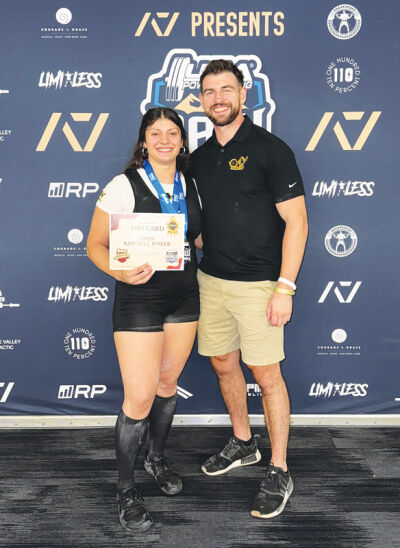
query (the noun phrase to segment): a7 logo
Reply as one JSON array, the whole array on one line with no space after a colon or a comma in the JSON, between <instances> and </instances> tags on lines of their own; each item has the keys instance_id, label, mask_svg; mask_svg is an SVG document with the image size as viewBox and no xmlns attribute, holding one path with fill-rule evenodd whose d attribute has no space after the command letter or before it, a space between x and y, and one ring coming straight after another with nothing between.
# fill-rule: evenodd
<instances>
[{"instance_id":1,"label":"a7 logo","mask_svg":"<svg viewBox=\"0 0 400 548\"><path fill-rule=\"evenodd\" d=\"M163 34L159 26L155 17L151 18L151 25L157 36L162 37L168 37L170 34L179 16L179 12L174 12ZM151 16L151 12L146 12L143 17L135 33L136 38L141 35L147 23ZM171 12L156 12L156 17L159 19L167 19Z\"/></svg>"},{"instance_id":2,"label":"a7 logo","mask_svg":"<svg viewBox=\"0 0 400 548\"><path fill-rule=\"evenodd\" d=\"M358 290L362 283L361 281L357 281L353 283L352 281L339 281L335 287L335 281L329 281L324 290L320 298L319 297L318 303L324 303L328 295L334 286L333 292L341 304L347 304L351 303ZM339 287L351 288L346 299L343 295Z\"/></svg>"},{"instance_id":3,"label":"a7 logo","mask_svg":"<svg viewBox=\"0 0 400 548\"><path fill-rule=\"evenodd\" d=\"M355 143L353 147L350 144L339 121L336 121L333 130L343 150L348 151L358 151L362 149L371 132L378 120L382 112L380 111L373 111L369 117ZM305 149L307 151L314 151L331 120L335 112L325 112ZM362 119L365 113L364 111L353 111L342 113L346 121L358 121Z\"/></svg>"},{"instance_id":4,"label":"a7 logo","mask_svg":"<svg viewBox=\"0 0 400 548\"><path fill-rule=\"evenodd\" d=\"M2 395L0 399L0 403L5 403L7 400L12 389L13 389L14 383L15 382L9 382L6 386L6 383L2 382L0 382L0 388L1 388L5 387Z\"/></svg>"},{"instance_id":5,"label":"a7 logo","mask_svg":"<svg viewBox=\"0 0 400 548\"><path fill-rule=\"evenodd\" d=\"M83 151L88 152L92 151L109 116L109 113L100 113L88 139L83 149L67 121L64 124L62 130L72 148L75 152L79 152ZM50 140L63 113L52 113L52 114L39 142L36 148L36 151L45 151ZM71 117L74 122L90 122L93 113L70 113Z\"/></svg>"}]
</instances>

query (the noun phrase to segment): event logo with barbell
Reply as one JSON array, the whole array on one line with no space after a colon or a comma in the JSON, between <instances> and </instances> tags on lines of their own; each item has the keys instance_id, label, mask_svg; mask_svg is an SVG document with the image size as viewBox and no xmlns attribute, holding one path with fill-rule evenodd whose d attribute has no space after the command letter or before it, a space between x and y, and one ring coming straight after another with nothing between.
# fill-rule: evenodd
<instances>
[{"instance_id":1,"label":"event logo with barbell","mask_svg":"<svg viewBox=\"0 0 400 548\"><path fill-rule=\"evenodd\" d=\"M169 107L177 110L183 120L189 135L189 148L193 150L203 143L212 134L212 124L205 115L198 97L200 90L200 75L211 60L223 58L231 60L242 72L244 76L244 85L247 90L247 98L243 111L252 119L254 123L270 131L272 116L275 111L275 103L271 97L269 79L267 75L262 72L262 64L260 58L255 55L198 55L193 49L172 49L166 56L161 70L148 78L146 98L141 103L141 114L154 107Z\"/></svg>"}]
</instances>

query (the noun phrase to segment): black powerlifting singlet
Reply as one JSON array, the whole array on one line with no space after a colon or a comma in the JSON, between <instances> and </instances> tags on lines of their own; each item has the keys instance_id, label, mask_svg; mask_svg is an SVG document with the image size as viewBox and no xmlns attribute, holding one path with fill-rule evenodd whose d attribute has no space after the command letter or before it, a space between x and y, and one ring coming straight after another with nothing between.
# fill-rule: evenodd
<instances>
[{"instance_id":1,"label":"black powerlifting singlet","mask_svg":"<svg viewBox=\"0 0 400 548\"><path fill-rule=\"evenodd\" d=\"M188 214L188 223L187 238L189 242L191 250L191 261L186 263L183 271L164 271L156 272L145 285L148 287L154 287L162 291L164 288L166 292L178 291L186 293L192 286L197 287L196 273L197 269L197 261L194 243L194 239L197 237L201 230L201 211L198 197L194 182L189 176L185 176L186 186L186 202ZM148 213L161 213L161 207L158 198L150 190L139 174L136 169L130 168L124 172L131 185L135 200L135 204L133 212ZM122 282L116 282L119 291L141 291L141 285L133 286L125 284Z\"/></svg>"}]
</instances>

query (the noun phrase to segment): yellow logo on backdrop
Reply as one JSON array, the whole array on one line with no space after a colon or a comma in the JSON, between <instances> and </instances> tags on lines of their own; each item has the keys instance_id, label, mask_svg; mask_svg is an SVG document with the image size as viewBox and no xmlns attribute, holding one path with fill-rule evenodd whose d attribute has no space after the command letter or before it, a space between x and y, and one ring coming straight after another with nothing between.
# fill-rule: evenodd
<instances>
[{"instance_id":1,"label":"yellow logo on backdrop","mask_svg":"<svg viewBox=\"0 0 400 548\"><path fill-rule=\"evenodd\" d=\"M275 12L269 11L250 11L228 12L220 11L212 12L207 11L203 12L191 12L191 36L216 37L244 37L253 36L257 37L280 36L284 35L284 13L280 11Z\"/></svg>"},{"instance_id":2,"label":"yellow logo on backdrop","mask_svg":"<svg viewBox=\"0 0 400 548\"><path fill-rule=\"evenodd\" d=\"M229 11L205 11L203 12L191 12L191 36L216 37L268 37L273 35L278 37L283 35L285 30L284 24L285 14L280 11L241 11L237 12ZM169 36L181 12L146 12L139 24L134 35L136 37L140 37L148 23L152 26L153 30L158 37L167 37ZM159 25L166 30L163 32Z\"/></svg>"},{"instance_id":3,"label":"yellow logo on backdrop","mask_svg":"<svg viewBox=\"0 0 400 548\"><path fill-rule=\"evenodd\" d=\"M373 111L369 117L353 147L350 144L339 121L334 125L333 130L343 150L362 150L363 147L379 118L382 112L380 111ZM305 150L308 151L314 151L326 129L334 114L334 112L325 112L309 142ZM364 111L350 111L342 113L346 121L358 121L362 119L365 113Z\"/></svg>"},{"instance_id":4,"label":"yellow logo on backdrop","mask_svg":"<svg viewBox=\"0 0 400 548\"><path fill-rule=\"evenodd\" d=\"M84 147L81 146L67 121L64 124L62 130L72 148L75 152L79 152L83 151L87 152L92 151L108 118L109 113L100 113L89 137ZM35 151L45 151L50 140L63 113L53 113L49 120ZM93 113L70 113L71 116L74 122L90 122Z\"/></svg>"},{"instance_id":5,"label":"yellow logo on backdrop","mask_svg":"<svg viewBox=\"0 0 400 548\"><path fill-rule=\"evenodd\" d=\"M151 25L157 36L162 37L168 37L170 34L179 16L179 12L175 12L173 13L169 22L165 29L164 34L161 30L158 24L157 19L166 19L170 16L170 12L156 12L156 17L151 18ZM140 37L144 29L151 16L151 12L146 12L143 17L135 33L135 37Z\"/></svg>"},{"instance_id":6,"label":"yellow logo on backdrop","mask_svg":"<svg viewBox=\"0 0 400 548\"><path fill-rule=\"evenodd\" d=\"M244 170L244 165L247 161L248 160L248 156L244 157L243 156L238 159L231 159L229 163L230 169L233 170Z\"/></svg>"}]
</instances>

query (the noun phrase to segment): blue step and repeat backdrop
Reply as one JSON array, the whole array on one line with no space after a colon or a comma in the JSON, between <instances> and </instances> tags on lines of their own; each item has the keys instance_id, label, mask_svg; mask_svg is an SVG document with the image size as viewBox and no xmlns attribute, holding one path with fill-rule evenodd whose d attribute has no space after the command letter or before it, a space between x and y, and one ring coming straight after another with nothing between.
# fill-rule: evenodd
<instances>
[{"instance_id":1,"label":"blue step and repeat backdrop","mask_svg":"<svg viewBox=\"0 0 400 548\"><path fill-rule=\"evenodd\" d=\"M94 267L87 258L85 243L96 198L107 181L122 171L133 146L142 114L152 106L163 105L177 109L188 131L192 151L209 136L211 128L198 102L199 76L209 59L229 57L242 69L248 91L245 113L257 123L284 139L294 149L305 183L311 231L296 294L293 319L286 331L286 359L283 366L294 414L399 414L400 407L398 174L399 21L400 5L396 0L365 0L350 4L316 0L279 0L240 2L151 1L109 0L1 0L0 11L0 415L51 414L117 414L122 400L122 387L111 332L113 281ZM220 414L226 412L207 360L199 357L195 348L179 382L179 414ZM260 390L247 372L250 413L261 413Z\"/></svg>"}]
</instances>

